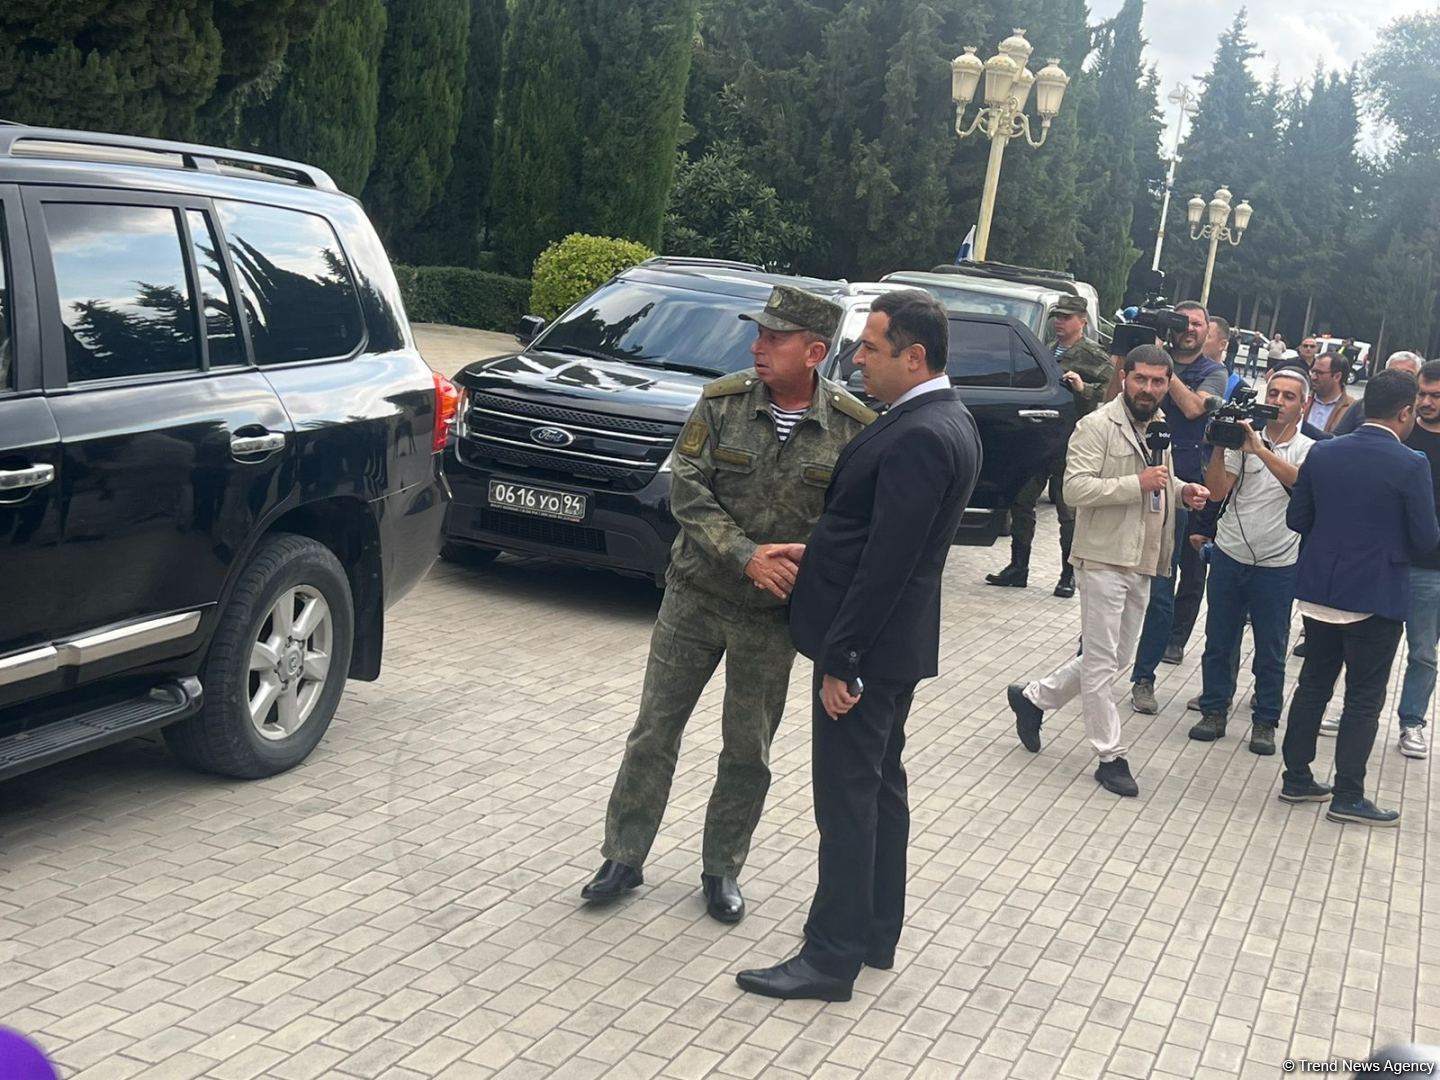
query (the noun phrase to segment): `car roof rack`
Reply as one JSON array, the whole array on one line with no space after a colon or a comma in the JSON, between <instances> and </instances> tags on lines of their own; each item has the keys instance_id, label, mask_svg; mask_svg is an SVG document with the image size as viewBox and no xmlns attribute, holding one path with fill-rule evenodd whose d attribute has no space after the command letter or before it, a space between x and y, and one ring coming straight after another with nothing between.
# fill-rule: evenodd
<instances>
[{"instance_id":1,"label":"car roof rack","mask_svg":"<svg viewBox=\"0 0 1440 1080\"><path fill-rule=\"evenodd\" d=\"M177 169L279 182L333 192L339 190L331 177L321 169L298 162L219 147L134 136L31 126L10 122L0 123L0 157L55 159Z\"/></svg>"},{"instance_id":2,"label":"car roof rack","mask_svg":"<svg viewBox=\"0 0 1440 1080\"><path fill-rule=\"evenodd\" d=\"M725 269L755 272L765 272L765 268L760 265L736 260L700 257L657 255L645 260L638 265L645 268L658 269L672 268L681 269L687 268L704 269Z\"/></svg>"},{"instance_id":3,"label":"car roof rack","mask_svg":"<svg viewBox=\"0 0 1440 1080\"><path fill-rule=\"evenodd\" d=\"M1075 295L1079 295L1073 275L1059 271L1017 266L997 262L984 261L962 264L944 264L933 267L931 273L984 277L1053 288Z\"/></svg>"}]
</instances>

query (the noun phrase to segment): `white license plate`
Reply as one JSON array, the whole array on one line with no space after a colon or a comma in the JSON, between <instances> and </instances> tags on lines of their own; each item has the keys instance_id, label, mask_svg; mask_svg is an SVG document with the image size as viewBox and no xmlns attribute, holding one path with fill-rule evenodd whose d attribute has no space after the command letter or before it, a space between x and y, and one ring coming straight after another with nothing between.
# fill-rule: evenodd
<instances>
[{"instance_id":1,"label":"white license plate","mask_svg":"<svg viewBox=\"0 0 1440 1080\"><path fill-rule=\"evenodd\" d=\"M510 483L492 479L489 483L489 502L492 507L538 516L574 522L584 521L587 513L587 496Z\"/></svg>"}]
</instances>

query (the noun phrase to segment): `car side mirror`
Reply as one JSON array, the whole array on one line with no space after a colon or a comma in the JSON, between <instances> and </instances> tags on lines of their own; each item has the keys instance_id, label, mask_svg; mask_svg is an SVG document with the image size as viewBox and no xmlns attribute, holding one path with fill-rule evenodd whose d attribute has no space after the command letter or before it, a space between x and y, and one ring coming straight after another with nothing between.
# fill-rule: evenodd
<instances>
[{"instance_id":1,"label":"car side mirror","mask_svg":"<svg viewBox=\"0 0 1440 1080\"><path fill-rule=\"evenodd\" d=\"M521 345L528 345L536 339L547 324L543 318L533 315L526 315L521 318L515 336Z\"/></svg>"}]
</instances>

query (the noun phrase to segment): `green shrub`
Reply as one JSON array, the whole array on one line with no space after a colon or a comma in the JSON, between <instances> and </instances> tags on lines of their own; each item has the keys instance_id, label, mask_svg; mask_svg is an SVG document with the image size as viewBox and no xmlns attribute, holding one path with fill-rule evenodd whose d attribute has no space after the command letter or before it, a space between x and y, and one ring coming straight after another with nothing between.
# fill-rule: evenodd
<instances>
[{"instance_id":1,"label":"green shrub","mask_svg":"<svg viewBox=\"0 0 1440 1080\"><path fill-rule=\"evenodd\" d=\"M398 264L394 267L409 320L416 322L432 322L514 333L521 317L527 313L531 285L528 280L490 272L459 267L408 266Z\"/></svg>"},{"instance_id":2,"label":"green shrub","mask_svg":"<svg viewBox=\"0 0 1440 1080\"><path fill-rule=\"evenodd\" d=\"M641 244L628 240L573 233L547 247L535 260L529 311L549 321L618 272L653 256L653 252Z\"/></svg>"}]
</instances>

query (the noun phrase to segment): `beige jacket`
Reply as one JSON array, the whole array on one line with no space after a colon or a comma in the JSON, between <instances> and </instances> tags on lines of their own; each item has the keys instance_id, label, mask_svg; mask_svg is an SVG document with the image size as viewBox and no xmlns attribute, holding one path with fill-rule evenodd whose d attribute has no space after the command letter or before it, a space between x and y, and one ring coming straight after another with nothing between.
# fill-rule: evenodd
<instances>
[{"instance_id":1,"label":"beige jacket","mask_svg":"<svg viewBox=\"0 0 1440 1080\"><path fill-rule=\"evenodd\" d=\"M1071 557L1124 567L1132 567L1139 563L1144 537L1145 498L1138 477L1148 465L1149 455L1133 426L1122 394L1079 421L1068 444L1063 493L1064 501L1076 509L1076 525ZM1162 525L1160 567L1168 578L1174 547L1174 514L1184 482L1175 477L1172 456L1167 448L1163 462L1172 475ZM1163 419L1165 414L1157 409L1154 419Z\"/></svg>"}]
</instances>

